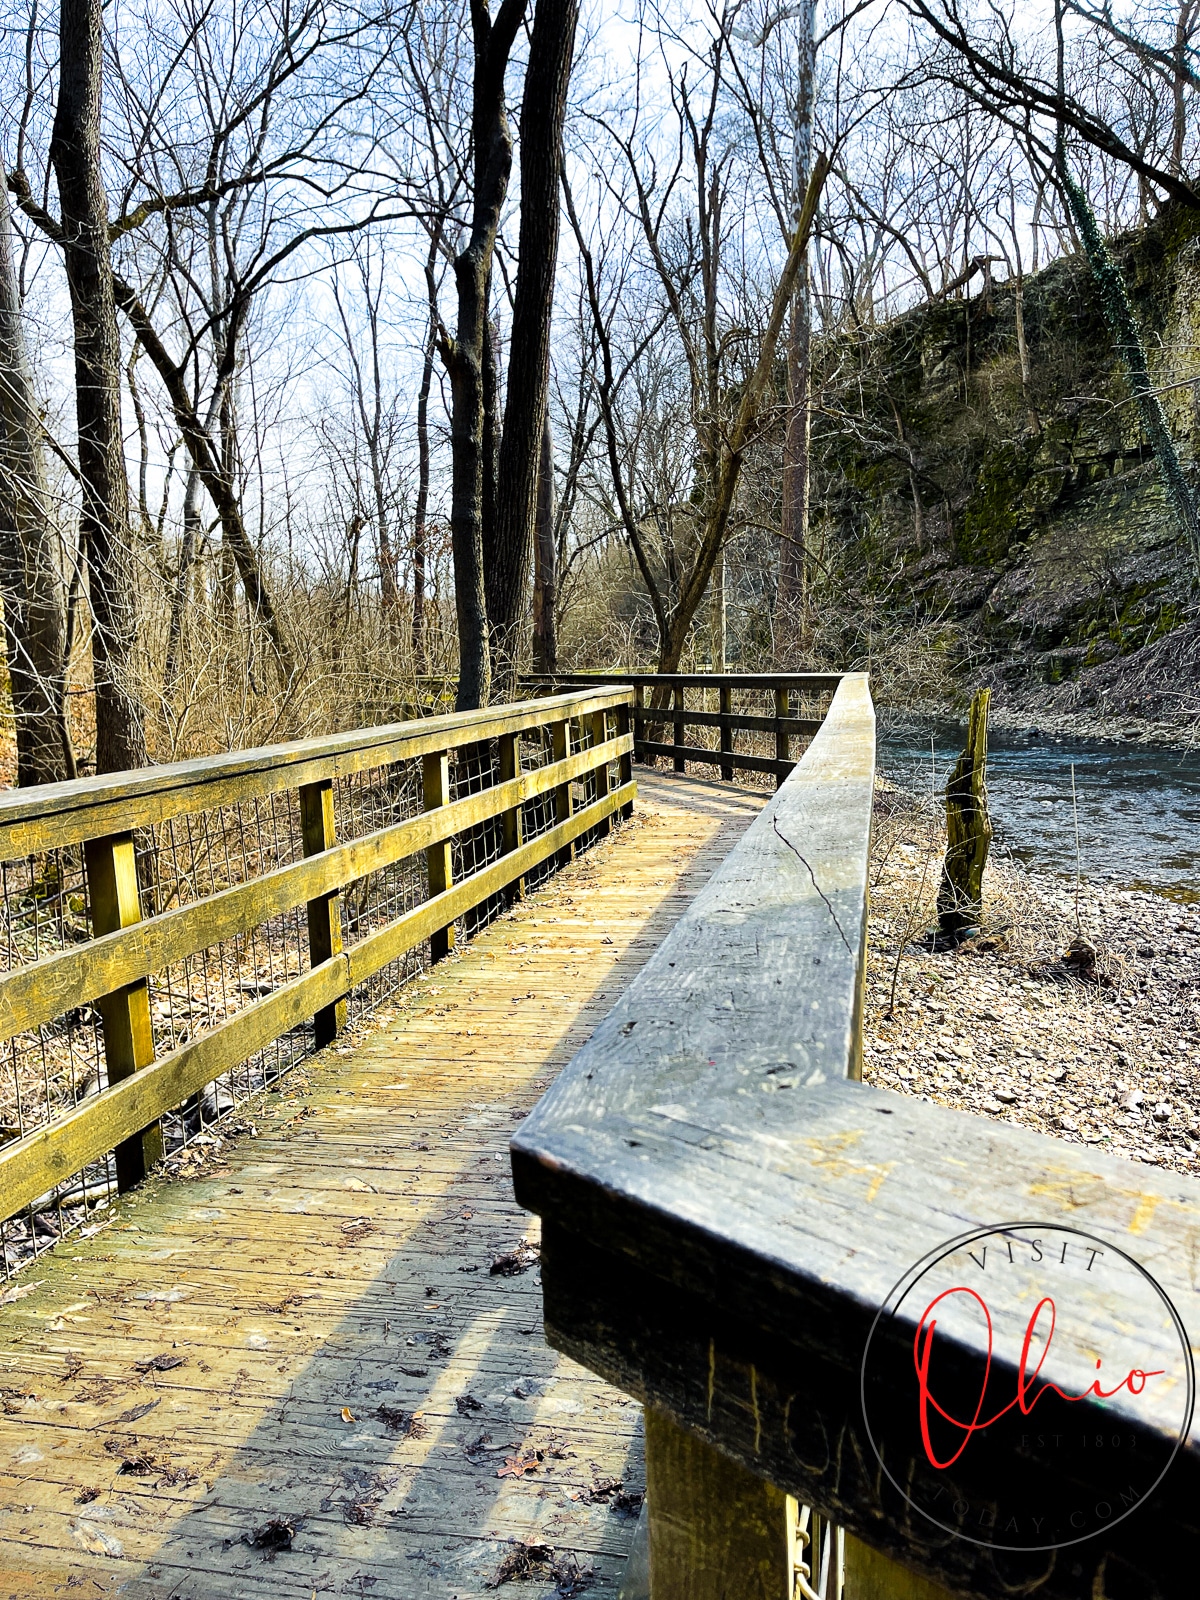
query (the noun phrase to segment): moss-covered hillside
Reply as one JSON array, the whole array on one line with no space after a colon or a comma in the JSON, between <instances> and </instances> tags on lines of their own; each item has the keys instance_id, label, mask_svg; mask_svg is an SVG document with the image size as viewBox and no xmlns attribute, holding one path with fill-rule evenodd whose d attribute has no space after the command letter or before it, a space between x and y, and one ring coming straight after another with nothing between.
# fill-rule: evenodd
<instances>
[{"instance_id":1,"label":"moss-covered hillside","mask_svg":"<svg viewBox=\"0 0 1200 1600\"><path fill-rule=\"evenodd\" d=\"M959 674L996 683L1000 704L1177 721L1193 716L1200 699L1200 631L1190 571L1083 256L1066 257L1023 283L986 284L973 298L929 303L894 321L824 346L814 438L813 540L833 595L886 614L892 624L944 624ZM1149 228L1114 242L1175 436L1194 481L1200 452L1200 215L1168 209ZM1023 374L1018 321L1023 320L1026 355Z\"/></svg>"}]
</instances>

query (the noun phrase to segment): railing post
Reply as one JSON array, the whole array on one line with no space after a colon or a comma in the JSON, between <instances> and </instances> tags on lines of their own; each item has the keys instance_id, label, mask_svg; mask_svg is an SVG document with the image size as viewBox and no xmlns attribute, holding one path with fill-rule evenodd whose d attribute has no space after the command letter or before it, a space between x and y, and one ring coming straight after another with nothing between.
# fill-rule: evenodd
<instances>
[{"instance_id":1,"label":"railing post","mask_svg":"<svg viewBox=\"0 0 1200 1600\"><path fill-rule=\"evenodd\" d=\"M566 759L571 753L570 720L564 720L551 723L552 759L557 762ZM556 787L554 791L555 817L556 825L567 822L573 814L572 785L569 781ZM574 859L574 846L573 841L557 854L556 865L562 869Z\"/></svg>"},{"instance_id":2,"label":"railing post","mask_svg":"<svg viewBox=\"0 0 1200 1600\"><path fill-rule=\"evenodd\" d=\"M622 787L632 781L633 751L620 755L618 766L618 781ZM617 707L616 727L619 736L628 735L631 727L631 708L627 703ZM633 802L629 801L622 806L620 814L623 819L631 818L633 811ZM635 706L640 705L641 691L639 687L635 691Z\"/></svg>"},{"instance_id":3,"label":"railing post","mask_svg":"<svg viewBox=\"0 0 1200 1600\"><path fill-rule=\"evenodd\" d=\"M321 853L337 843L332 779L326 779L299 788L303 853L305 857ZM307 902L307 918L311 967L315 968L341 952L343 947L339 895L336 891ZM318 1048L329 1045L346 1023L348 1003L343 999L318 1011L314 1016L315 1043Z\"/></svg>"},{"instance_id":4,"label":"railing post","mask_svg":"<svg viewBox=\"0 0 1200 1600\"><path fill-rule=\"evenodd\" d=\"M719 688L719 709L722 717L732 717L732 688L726 685ZM731 724L723 723L720 729L720 750L722 754L733 754L733 729ZM720 770L721 779L731 782L735 773L732 764L722 763Z\"/></svg>"},{"instance_id":5,"label":"railing post","mask_svg":"<svg viewBox=\"0 0 1200 1600\"><path fill-rule=\"evenodd\" d=\"M776 760L786 761L790 760L790 736L780 724L780 720L789 716L789 690L785 687L777 687L774 692L775 706L775 715L777 722L775 737L775 754ZM776 773L776 788L780 787L784 780L784 774Z\"/></svg>"},{"instance_id":6,"label":"railing post","mask_svg":"<svg viewBox=\"0 0 1200 1600\"><path fill-rule=\"evenodd\" d=\"M591 714L591 735L593 748L606 743L607 733L607 712L602 709ZM598 802L608 797L610 790L608 762L604 762L594 769L595 787L595 800ZM601 820L597 830L602 837L611 832L611 818L607 816Z\"/></svg>"},{"instance_id":7,"label":"railing post","mask_svg":"<svg viewBox=\"0 0 1200 1600\"><path fill-rule=\"evenodd\" d=\"M634 749L633 754L636 759L644 760L644 753L641 748L644 743L646 736L644 713L644 689L642 683L634 684L634 702L633 719Z\"/></svg>"},{"instance_id":8,"label":"railing post","mask_svg":"<svg viewBox=\"0 0 1200 1600\"><path fill-rule=\"evenodd\" d=\"M665 1415L648 1407L644 1413L651 1600L790 1600L794 1592L796 1559L796 1503L785 1493L677 1425Z\"/></svg>"},{"instance_id":9,"label":"railing post","mask_svg":"<svg viewBox=\"0 0 1200 1600\"><path fill-rule=\"evenodd\" d=\"M449 755L447 751L427 753L423 758L423 810L428 811L448 804L450 800ZM428 890L431 899L453 885L452 841L448 839L427 848L426 855ZM454 946L455 930L453 923L435 932L430 937L431 960L435 962L447 956Z\"/></svg>"},{"instance_id":10,"label":"railing post","mask_svg":"<svg viewBox=\"0 0 1200 1600\"><path fill-rule=\"evenodd\" d=\"M499 781L503 783L514 780L521 775L520 732L498 735ZM502 813L502 848L505 855L515 851L523 844L523 806L519 803ZM525 890L524 877L515 879L505 893L510 904L523 897Z\"/></svg>"},{"instance_id":11,"label":"railing post","mask_svg":"<svg viewBox=\"0 0 1200 1600\"><path fill-rule=\"evenodd\" d=\"M114 932L142 921L133 835L128 833L87 841L84 845L93 933L98 936ZM142 979L100 999L97 1003L101 1015L108 1085L116 1084L155 1060L147 979ZM149 1169L163 1157L162 1129L158 1121L116 1145L115 1158L118 1190L124 1192L143 1179Z\"/></svg>"},{"instance_id":12,"label":"railing post","mask_svg":"<svg viewBox=\"0 0 1200 1600\"><path fill-rule=\"evenodd\" d=\"M680 747L685 743L685 725L682 713L685 708L685 691L681 685L673 689L672 696L675 713L673 721L673 740L675 751L673 763L675 772L684 773L686 769L685 757L680 753Z\"/></svg>"}]
</instances>

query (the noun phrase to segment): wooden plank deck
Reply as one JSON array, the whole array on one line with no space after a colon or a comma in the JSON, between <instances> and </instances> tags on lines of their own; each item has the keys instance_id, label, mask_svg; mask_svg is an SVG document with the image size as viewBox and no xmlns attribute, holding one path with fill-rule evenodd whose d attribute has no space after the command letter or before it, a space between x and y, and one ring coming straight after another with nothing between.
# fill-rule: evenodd
<instances>
[{"instance_id":1,"label":"wooden plank deck","mask_svg":"<svg viewBox=\"0 0 1200 1600\"><path fill-rule=\"evenodd\" d=\"M607 1479L642 1488L640 1408L543 1344L537 1270L493 1276L491 1262L537 1232L512 1199L506 1144L512 1128L591 1031L752 818L765 796L717 783L642 773L635 819L403 994L382 1026L317 1058L255 1117L259 1136L234 1139L204 1177L150 1180L93 1239L69 1239L0 1298L0 1598L107 1593L143 1600L340 1594L384 1600L464 1600L489 1593L527 1545L550 1547L534 1577L514 1595L575 1594L571 1571L591 1572L588 1595L615 1597L635 1522L613 1506ZM273 1553L246 1542L275 1522L293 1527L292 1547Z\"/></svg>"}]
</instances>

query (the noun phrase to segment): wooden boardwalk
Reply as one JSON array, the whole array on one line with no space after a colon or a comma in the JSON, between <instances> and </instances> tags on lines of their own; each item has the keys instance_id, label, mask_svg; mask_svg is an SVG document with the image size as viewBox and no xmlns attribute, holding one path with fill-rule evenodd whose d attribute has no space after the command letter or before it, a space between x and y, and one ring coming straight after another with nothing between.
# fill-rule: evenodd
<instances>
[{"instance_id":1,"label":"wooden boardwalk","mask_svg":"<svg viewBox=\"0 0 1200 1600\"><path fill-rule=\"evenodd\" d=\"M70 1239L0 1297L0 1598L59 1594L177 1597L346 1595L384 1600L467 1600L528 1572L516 1595L575 1594L617 1594L642 1480L640 1408L543 1344L537 1269L492 1274L492 1263L537 1236L512 1199L506 1144L512 1128L583 1041L754 815L763 797L718 784L641 773L636 816L611 838L400 996L392 1017L351 1047L341 1043L307 1066L201 1178L151 1179L94 1238Z\"/></svg>"}]
</instances>

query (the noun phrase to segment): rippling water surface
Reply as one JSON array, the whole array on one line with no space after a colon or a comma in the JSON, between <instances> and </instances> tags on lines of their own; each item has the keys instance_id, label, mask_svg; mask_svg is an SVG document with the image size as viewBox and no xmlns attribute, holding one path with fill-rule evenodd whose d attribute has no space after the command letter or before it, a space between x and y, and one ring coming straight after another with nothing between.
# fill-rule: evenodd
<instances>
[{"instance_id":1,"label":"rippling water surface","mask_svg":"<svg viewBox=\"0 0 1200 1600\"><path fill-rule=\"evenodd\" d=\"M1082 875L1155 890L1180 899L1200 899L1200 751L1178 751L1138 745L1082 741L992 731L989 740L988 788L997 841L1019 859L1074 876L1075 840L1071 769L1074 764ZM879 761L882 772L910 788L935 786L941 791L965 739L965 725L901 723L880 714Z\"/></svg>"}]
</instances>

